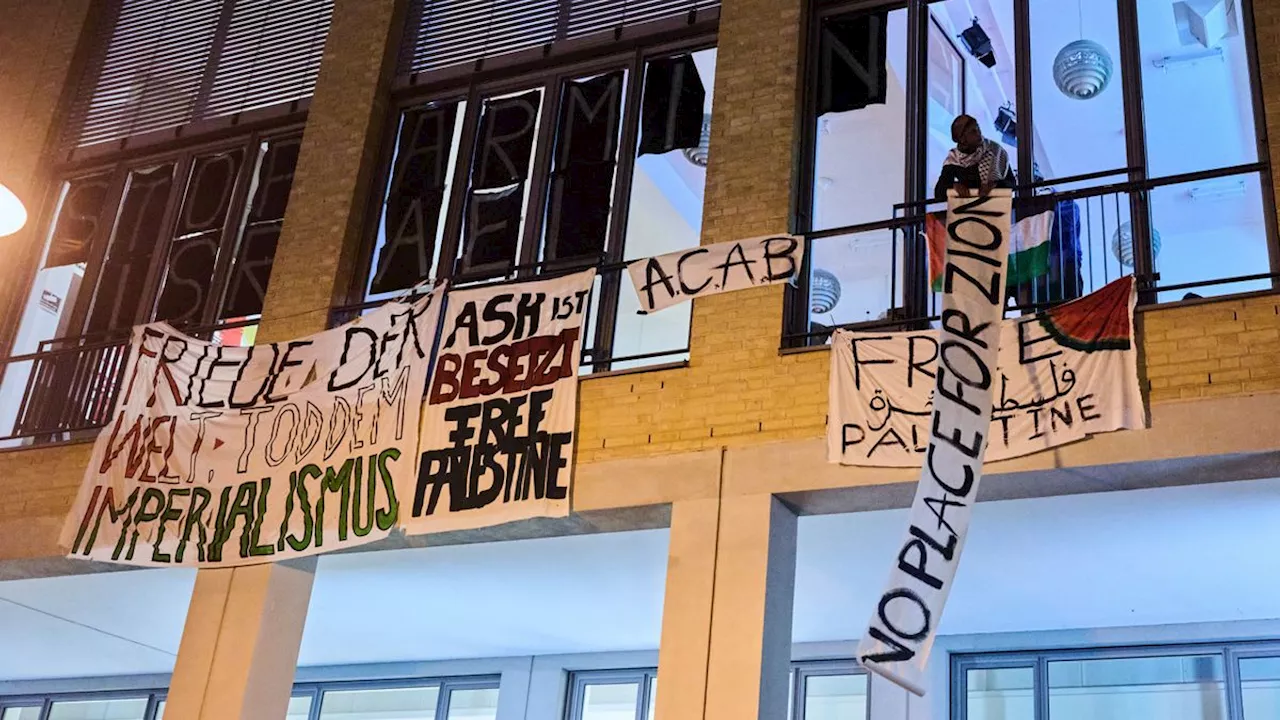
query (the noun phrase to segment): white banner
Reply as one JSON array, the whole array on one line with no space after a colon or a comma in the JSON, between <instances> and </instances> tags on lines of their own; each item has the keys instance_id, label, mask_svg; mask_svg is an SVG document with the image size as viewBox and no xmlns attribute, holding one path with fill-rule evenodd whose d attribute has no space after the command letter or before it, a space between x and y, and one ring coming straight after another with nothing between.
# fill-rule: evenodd
<instances>
[{"instance_id":1,"label":"white banner","mask_svg":"<svg viewBox=\"0 0 1280 720\"><path fill-rule=\"evenodd\" d=\"M947 224L946 263L943 273L943 298L932 417L921 477L909 516L909 527L895 557L887 588L878 601L867 632L858 647L858 658L865 667L920 696L924 694L924 671L962 549L981 476L983 459L989 436L1004 299L1010 229L1011 193L997 190L988 197L968 200L950 196Z\"/></svg>"},{"instance_id":2,"label":"white banner","mask_svg":"<svg viewBox=\"0 0 1280 720\"><path fill-rule=\"evenodd\" d=\"M1027 455L1105 432L1145 427L1145 414L1137 373L1137 353L1131 328L1136 295L1132 278L1126 276L1087 296L1028 317L1005 321L1001 328L991 432L984 460L991 461ZM867 333L838 331L833 335L827 456L831 463L871 467L919 467L928 447L939 345L938 331Z\"/></svg>"},{"instance_id":3,"label":"white banner","mask_svg":"<svg viewBox=\"0 0 1280 720\"><path fill-rule=\"evenodd\" d=\"M420 468L412 494L405 487L406 507L400 521L408 534L476 528L533 517L568 516L583 322L596 272L591 270L559 278L450 292L433 374L424 403L420 437Z\"/></svg>"},{"instance_id":4,"label":"white banner","mask_svg":"<svg viewBox=\"0 0 1280 720\"><path fill-rule=\"evenodd\" d=\"M141 565L230 566L268 562L364 544L387 536L398 518L397 485L414 479L420 402L443 294L436 291L412 305L391 303L352 323L305 338L256 347L226 347L187 336L162 322L136 327L113 419L100 433L76 501L59 538L73 557Z\"/></svg>"},{"instance_id":5,"label":"white banner","mask_svg":"<svg viewBox=\"0 0 1280 720\"><path fill-rule=\"evenodd\" d=\"M635 261L629 264L627 269L640 302L640 315L654 312L694 298L791 281L801 270L804 244L802 238L788 235L777 235L714 244Z\"/></svg>"}]
</instances>

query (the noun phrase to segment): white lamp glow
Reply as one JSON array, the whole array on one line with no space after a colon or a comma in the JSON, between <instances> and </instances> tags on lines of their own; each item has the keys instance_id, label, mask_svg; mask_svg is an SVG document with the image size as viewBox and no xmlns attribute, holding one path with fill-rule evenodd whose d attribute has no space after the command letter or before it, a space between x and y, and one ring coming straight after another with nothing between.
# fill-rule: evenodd
<instances>
[{"instance_id":1,"label":"white lamp glow","mask_svg":"<svg viewBox=\"0 0 1280 720\"><path fill-rule=\"evenodd\" d=\"M0 237L10 235L21 229L27 221L27 211L19 198L4 185L0 183Z\"/></svg>"}]
</instances>

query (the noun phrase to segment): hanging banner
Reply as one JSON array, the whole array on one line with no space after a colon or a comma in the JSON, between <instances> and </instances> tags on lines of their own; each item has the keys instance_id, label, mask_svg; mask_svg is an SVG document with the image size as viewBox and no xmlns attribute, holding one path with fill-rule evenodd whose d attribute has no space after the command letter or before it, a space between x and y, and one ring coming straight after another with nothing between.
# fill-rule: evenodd
<instances>
[{"instance_id":1,"label":"hanging banner","mask_svg":"<svg viewBox=\"0 0 1280 720\"><path fill-rule=\"evenodd\" d=\"M435 366L425 400L421 425L419 473L415 482L405 483L406 510L400 522L408 534L475 528L535 517L568 516L583 323L596 271L591 270L559 278L450 292Z\"/></svg>"},{"instance_id":2,"label":"hanging banner","mask_svg":"<svg viewBox=\"0 0 1280 720\"><path fill-rule=\"evenodd\" d=\"M220 567L269 562L364 544L387 536L398 517L397 485L414 477L421 396L440 315L440 291L411 304L391 303L350 324L297 340L250 347L229 347L190 337L162 322L136 327L113 419L99 434L79 494L59 538L73 557L138 565Z\"/></svg>"},{"instance_id":3,"label":"hanging banner","mask_svg":"<svg viewBox=\"0 0 1280 720\"><path fill-rule=\"evenodd\" d=\"M982 463L989 436L1005 291L1005 271L1009 246L1011 199L1009 191L996 191L987 197L974 199L949 198L947 226L948 234L932 415L921 477L909 516L909 526L896 558L886 589L878 601L867 632L858 647L858 659L867 668L918 695L924 695L924 671L961 552L982 473Z\"/></svg>"},{"instance_id":4,"label":"hanging banner","mask_svg":"<svg viewBox=\"0 0 1280 720\"><path fill-rule=\"evenodd\" d=\"M1137 353L1132 330L1136 291L1131 276L1114 282L1088 296L1027 317L1005 321L1001 327L999 356L995 373L992 428L984 460L991 461L1023 456L1086 438L1092 434L1145 427L1145 414L1137 373ZM828 460L833 463L869 467L919 467L928 448L940 338L935 330L915 332L861 333L839 330L834 333L829 393Z\"/></svg>"},{"instance_id":5,"label":"hanging banner","mask_svg":"<svg viewBox=\"0 0 1280 720\"><path fill-rule=\"evenodd\" d=\"M627 269L640 302L640 314L647 314L699 297L791 281L801 270L804 244L802 238L788 235L778 235L707 245L631 262Z\"/></svg>"}]
</instances>

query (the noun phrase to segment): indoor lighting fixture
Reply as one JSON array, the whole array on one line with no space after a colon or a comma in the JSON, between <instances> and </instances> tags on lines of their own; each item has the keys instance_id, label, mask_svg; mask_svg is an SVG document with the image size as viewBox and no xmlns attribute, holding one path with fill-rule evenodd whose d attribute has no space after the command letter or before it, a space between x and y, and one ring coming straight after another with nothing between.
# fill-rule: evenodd
<instances>
[{"instance_id":1,"label":"indoor lighting fixture","mask_svg":"<svg viewBox=\"0 0 1280 720\"><path fill-rule=\"evenodd\" d=\"M27 212L21 200L10 190L4 184L0 184L0 238L15 233L25 225L27 220Z\"/></svg>"},{"instance_id":2,"label":"indoor lighting fixture","mask_svg":"<svg viewBox=\"0 0 1280 720\"><path fill-rule=\"evenodd\" d=\"M1203 61L1210 60L1226 61L1221 47L1207 50L1168 55L1154 59L1152 63L1157 69L1166 70L1176 66L1193 65Z\"/></svg>"},{"instance_id":3,"label":"indoor lighting fixture","mask_svg":"<svg viewBox=\"0 0 1280 720\"><path fill-rule=\"evenodd\" d=\"M1078 2L1078 21L1079 39L1068 44L1061 49L1055 58L1053 65L1053 76L1058 87L1063 94L1073 99L1082 100L1091 99L1106 89L1112 76L1114 68L1112 59L1107 49L1095 41L1084 39L1082 2Z\"/></svg>"},{"instance_id":4,"label":"indoor lighting fixture","mask_svg":"<svg viewBox=\"0 0 1280 720\"><path fill-rule=\"evenodd\" d=\"M1241 180L1233 180L1226 182L1208 183L1201 185L1193 186L1188 193L1191 199L1195 201L1208 201L1225 199L1244 196L1246 192L1245 182Z\"/></svg>"},{"instance_id":5,"label":"indoor lighting fixture","mask_svg":"<svg viewBox=\"0 0 1280 720\"><path fill-rule=\"evenodd\" d=\"M1004 144L1015 147L1017 146L1017 128L1016 113L1013 109L1011 104L1006 103L998 110L994 123L997 131L1001 133Z\"/></svg>"},{"instance_id":6,"label":"indoor lighting fixture","mask_svg":"<svg viewBox=\"0 0 1280 720\"><path fill-rule=\"evenodd\" d=\"M837 277L832 273L824 269L815 269L811 279L810 294L811 314L818 315L831 312L838 303L841 295L841 286Z\"/></svg>"},{"instance_id":7,"label":"indoor lighting fixture","mask_svg":"<svg viewBox=\"0 0 1280 720\"><path fill-rule=\"evenodd\" d=\"M971 26L960 34L960 39L969 53L986 67L991 68L995 66L996 62L991 39L985 30L980 26L979 19L975 17Z\"/></svg>"}]
</instances>

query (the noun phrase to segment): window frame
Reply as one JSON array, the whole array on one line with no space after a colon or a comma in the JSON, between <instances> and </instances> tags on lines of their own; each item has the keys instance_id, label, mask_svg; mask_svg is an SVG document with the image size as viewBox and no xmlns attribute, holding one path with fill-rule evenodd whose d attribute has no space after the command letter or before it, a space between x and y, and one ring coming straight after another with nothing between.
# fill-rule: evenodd
<instances>
[{"instance_id":1,"label":"window frame","mask_svg":"<svg viewBox=\"0 0 1280 720\"><path fill-rule=\"evenodd\" d=\"M867 716L860 720L871 720L872 696L874 685L871 681L870 673L855 660L847 659L845 660L827 660L796 662L792 663L791 696L792 720L805 720L807 711L806 702L806 683L809 678L852 675L867 677Z\"/></svg>"},{"instance_id":2,"label":"window frame","mask_svg":"<svg viewBox=\"0 0 1280 720\"><path fill-rule=\"evenodd\" d=\"M1280 640L1258 640L1254 641L1126 645L981 653L954 653L950 656L949 701L950 720L968 720L967 707L968 694L967 679L969 670L1025 668L1033 668L1034 720L1049 720L1048 664L1052 662L1150 658L1193 655L1208 655L1222 657L1224 670L1223 681L1228 720L1244 720L1242 692L1239 663L1241 659L1264 657L1280 657Z\"/></svg>"},{"instance_id":3,"label":"window frame","mask_svg":"<svg viewBox=\"0 0 1280 720\"><path fill-rule=\"evenodd\" d=\"M784 292L783 349L825 344L825 338L812 338L808 302L811 248L815 239L904 226L921 215L930 195L926 170L928 79L928 34L932 20L930 6L942 0L816 0L806 14L801 42L800 140L792 212L792 232L805 236L806 250L799 283ZM887 210L885 220L814 230L813 219L821 26L826 18L854 13L903 8L907 11L907 70L904 82L907 100L904 152L904 204ZM1129 195L1130 220L1135 238L1133 274L1138 279L1140 304L1156 304L1158 292L1228 284L1241 278L1217 278L1201 282L1160 287L1150 243L1151 191L1158 187L1216 177L1259 175L1261 192L1272 290L1280 288L1280 235L1265 110L1253 0L1238 0L1240 33L1245 43L1250 85L1249 98L1257 140L1257 162L1236 166L1224 166L1186 175L1149 177L1142 68L1144 60L1139 42L1137 5L1130 0L1116 0L1120 55L1115 60L1121 71L1127 167L1073 177L1051 178L1040 183L1020 182L1018 195L1031 194L1038 186L1104 180ZM1017 168L1033 167L1034 104L1032 100L1030 0L1011 0L1013 10L1015 99L1018 116ZM923 243L913 238L903 244L903 268L897 272L902 286L902 316L910 321L928 316L927 260ZM1225 293L1220 298L1249 293ZM1105 180L1121 176L1123 181Z\"/></svg>"},{"instance_id":4,"label":"window frame","mask_svg":"<svg viewBox=\"0 0 1280 720\"><path fill-rule=\"evenodd\" d=\"M309 697L311 702L308 713L308 720L319 720L324 694L330 692L438 687L439 693L434 720L447 720L452 692L456 690L500 690L500 675L483 674L471 676L424 677L298 682L292 685L290 698ZM168 686L128 689L69 691L41 694L0 695L0 716L6 709L36 707L42 708L37 720L48 720L53 703L80 702L119 699L147 699L143 720L156 720L160 703L168 700Z\"/></svg>"},{"instance_id":5,"label":"window frame","mask_svg":"<svg viewBox=\"0 0 1280 720\"><path fill-rule=\"evenodd\" d=\"M173 163L173 179L147 272L143 296L133 322L150 322L156 312L180 211L187 194L192 164L199 157L242 149L244 155L236 177L219 244L219 252L210 283L212 291L196 319L182 324L201 327L216 324L231 273L235 252L249 223L243 222L248 206L261 142L301 141L305 123L296 122L255 128L235 135L218 136L150 152L122 153L111 158L57 164L38 213L34 214L33 227L40 229L39 241L31 243L28 256L21 261L26 275L4 321L3 347L11 356L28 299L42 264L42 258L60 213L65 184L97 175L108 176L108 189L98 218L100 229L87 249L82 289L71 309L66 334L54 340L83 338L99 288L104 261L113 238L115 221L110 213L118 214L131 171ZM91 333L95 337L122 334L124 330Z\"/></svg>"},{"instance_id":6,"label":"window frame","mask_svg":"<svg viewBox=\"0 0 1280 720\"><path fill-rule=\"evenodd\" d=\"M592 267L610 268L600 276L596 317L591 318L593 346L583 348L583 363L597 373L612 371L612 363L638 359L611 356L621 284L626 281L622 267L634 169L639 138L639 114L646 63L654 59L718 48L718 12L699 12L696 23L675 26L668 19L642 25L634 35L600 47L600 39L585 44L582 52L547 53L537 61L512 64L506 54L496 70L486 69L487 61L465 66L466 74L452 67L408 77L394 93L382 128L377 170L371 180L357 262L346 297L350 305L372 304L365 294L379 247L379 235L403 113L433 102L465 102L459 133L459 150L450 170L452 179L442 210L444 220L434 280L448 279L452 283L484 284L510 279L534 279L543 274ZM614 185L604 251L599 261L585 259L557 261L538 260L545 238L550 174L553 164L556 125L565 81L618 70L625 71ZM517 257L507 269L462 273L463 212L468 180L474 157L481 106L485 97L538 89L543 93L527 184L528 189ZM664 27L664 32L642 32L649 25ZM661 354L675 356L687 351L687 347Z\"/></svg>"},{"instance_id":7,"label":"window frame","mask_svg":"<svg viewBox=\"0 0 1280 720\"><path fill-rule=\"evenodd\" d=\"M635 720L647 720L651 689L657 677L657 668L637 668L635 669L616 669L573 671L569 673L565 706L565 720L582 720L585 698L585 690L588 685L615 685L636 683L638 687L635 715Z\"/></svg>"}]
</instances>

